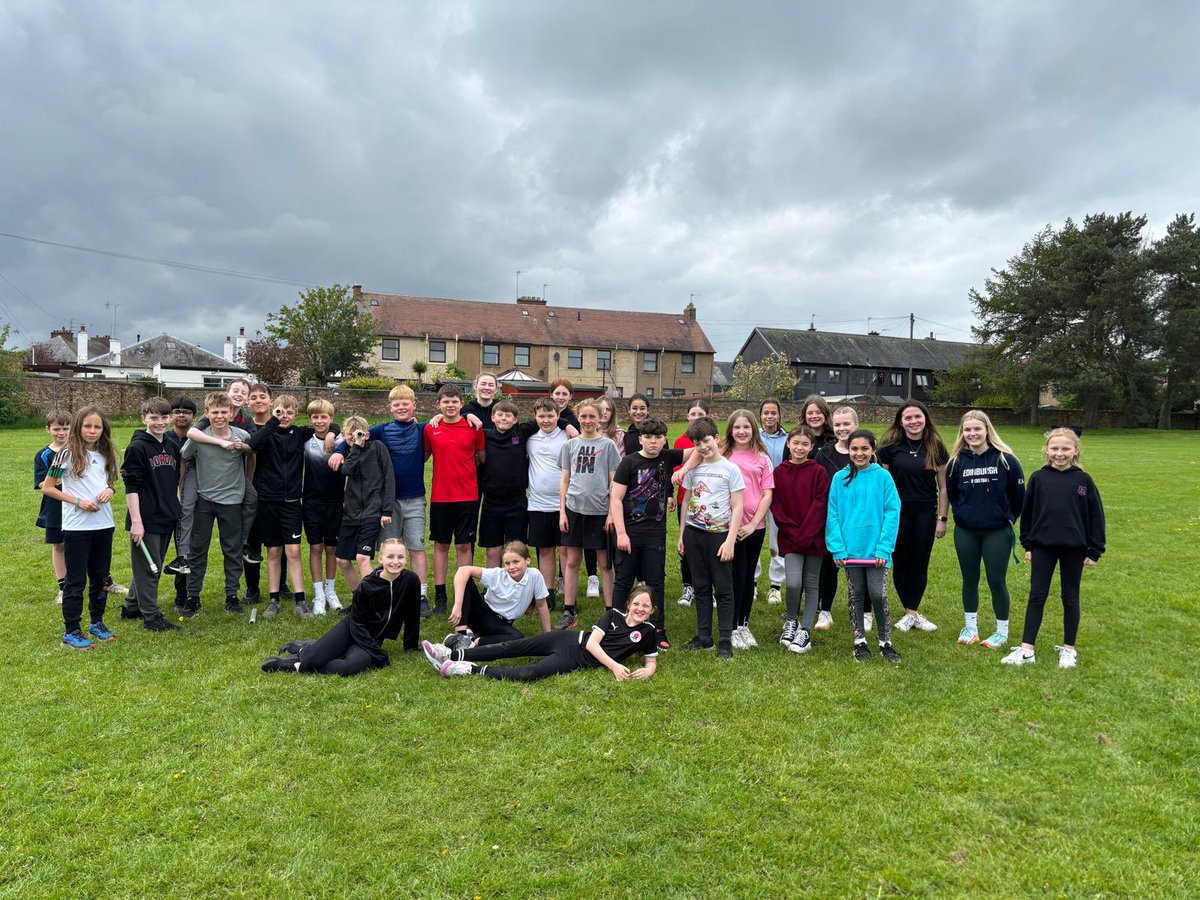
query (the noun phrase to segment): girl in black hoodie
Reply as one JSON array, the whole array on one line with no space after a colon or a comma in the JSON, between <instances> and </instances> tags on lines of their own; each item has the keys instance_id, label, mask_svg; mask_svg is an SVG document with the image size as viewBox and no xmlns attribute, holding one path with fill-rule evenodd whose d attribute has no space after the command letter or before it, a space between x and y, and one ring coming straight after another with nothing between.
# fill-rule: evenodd
<instances>
[{"instance_id":1,"label":"girl in black hoodie","mask_svg":"<svg viewBox=\"0 0 1200 900\"><path fill-rule=\"evenodd\" d=\"M279 652L286 655L267 658L262 665L263 672L298 672L349 676L389 665L390 660L381 643L386 639L397 639L403 627L403 646L405 651L415 651L418 647L420 616L420 582L417 576L406 568L407 550L400 538L386 538L379 551L380 568L364 577L355 590L348 614L317 641L295 641L284 645Z\"/></svg>"},{"instance_id":2,"label":"girl in black hoodie","mask_svg":"<svg viewBox=\"0 0 1200 900\"><path fill-rule=\"evenodd\" d=\"M1096 565L1105 549L1105 519L1100 495L1092 478L1077 465L1081 449L1078 436L1071 429L1059 428L1048 433L1044 453L1048 463L1030 477L1021 516L1020 539L1027 560L1031 562L1031 587L1021 645L1001 661L1007 664L1022 665L1035 662L1034 648L1055 566L1059 568L1061 594L1064 610L1064 644L1058 647L1060 668L1073 668L1076 664L1075 642L1080 616L1080 582L1084 568Z\"/></svg>"}]
</instances>

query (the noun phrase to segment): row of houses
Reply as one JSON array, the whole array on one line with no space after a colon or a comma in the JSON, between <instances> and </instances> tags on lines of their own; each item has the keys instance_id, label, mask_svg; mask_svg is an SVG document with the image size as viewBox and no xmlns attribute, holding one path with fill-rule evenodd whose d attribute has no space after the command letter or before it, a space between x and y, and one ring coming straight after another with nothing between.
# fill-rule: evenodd
<instances>
[{"instance_id":1,"label":"row of houses","mask_svg":"<svg viewBox=\"0 0 1200 900\"><path fill-rule=\"evenodd\" d=\"M383 375L399 381L413 379L419 369L435 377L454 365L471 381L482 372L494 373L510 393L537 393L559 377L570 380L580 393L626 397L638 391L652 398L702 396L727 390L732 381L732 363L715 361L714 347L699 322L695 305L689 302L680 313L551 306L544 298L524 296L513 302L491 302L367 292L355 284L352 296L376 322L378 338L371 364ZM897 401L908 396L928 398L938 374L961 360L972 344L927 338L916 340L884 336L822 332L810 329L753 328L737 354L748 364L778 354L787 359L798 380L797 399L814 392L835 401L862 398ZM172 335L163 334L122 347L117 338L61 328L31 349L27 368L39 372L125 380L148 378L179 387L220 387L246 372L241 362L246 341L244 327L235 338L227 336L221 356Z\"/></svg>"}]
</instances>

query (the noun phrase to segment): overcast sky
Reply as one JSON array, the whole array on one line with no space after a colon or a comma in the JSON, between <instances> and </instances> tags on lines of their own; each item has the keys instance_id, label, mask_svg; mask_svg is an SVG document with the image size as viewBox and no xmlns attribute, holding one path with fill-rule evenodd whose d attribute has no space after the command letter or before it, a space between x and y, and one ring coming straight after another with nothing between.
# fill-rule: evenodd
<instances>
[{"instance_id":1,"label":"overcast sky","mask_svg":"<svg viewBox=\"0 0 1200 900\"><path fill-rule=\"evenodd\" d=\"M918 332L965 340L973 318L966 295L1043 226L1099 211L1145 213L1156 236L1175 214L1200 208L1199 5L1188 3L754 3L638 2L234 3L0 0L0 231L60 243L311 283L360 283L368 290L508 301L520 290L562 305L680 311L692 296L719 358L730 358L755 324L865 332L868 316L886 332L907 335L907 313L920 317ZM0 318L35 340L70 322L108 333L116 304L116 332L125 342L165 331L215 350L241 324L252 335L267 313L292 300L301 286L156 265L0 237Z\"/></svg>"}]
</instances>

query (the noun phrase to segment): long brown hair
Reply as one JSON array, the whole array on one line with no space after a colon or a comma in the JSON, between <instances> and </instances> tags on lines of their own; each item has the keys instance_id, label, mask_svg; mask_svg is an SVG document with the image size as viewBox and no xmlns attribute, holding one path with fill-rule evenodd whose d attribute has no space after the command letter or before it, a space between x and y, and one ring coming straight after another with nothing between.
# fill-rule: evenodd
<instances>
[{"instance_id":1,"label":"long brown hair","mask_svg":"<svg viewBox=\"0 0 1200 900\"><path fill-rule=\"evenodd\" d=\"M926 451L924 466L925 470L937 470L937 460L947 458L946 448L933 422L928 408L921 401L910 398L903 403L896 412L893 422L885 433L880 448L900 445L902 441L907 441L907 434L903 428L902 419L905 409L914 408L922 412L925 422L921 443Z\"/></svg>"},{"instance_id":2,"label":"long brown hair","mask_svg":"<svg viewBox=\"0 0 1200 900\"><path fill-rule=\"evenodd\" d=\"M721 442L721 453L728 459L736 447L732 432L735 422L739 419L744 418L748 420L752 429L750 444L753 451L769 456L760 434L760 427L756 416L752 411L743 408L734 410L728 418L724 437Z\"/></svg>"},{"instance_id":3,"label":"long brown hair","mask_svg":"<svg viewBox=\"0 0 1200 900\"><path fill-rule=\"evenodd\" d=\"M818 394L810 394L800 405L800 422L807 425L807 410L810 405L816 405L824 416L824 421L819 438L823 443L835 438L831 423L832 412L828 402Z\"/></svg>"},{"instance_id":4,"label":"long brown hair","mask_svg":"<svg viewBox=\"0 0 1200 900\"><path fill-rule=\"evenodd\" d=\"M118 471L117 456L112 442L110 422L97 406L86 406L77 411L73 416L68 433L67 446L69 457L71 474L77 478L82 477L88 465L87 449L82 436L82 426L85 419L92 415L98 416L102 423L102 430L95 449L104 458L108 484L111 487L115 485Z\"/></svg>"}]
</instances>

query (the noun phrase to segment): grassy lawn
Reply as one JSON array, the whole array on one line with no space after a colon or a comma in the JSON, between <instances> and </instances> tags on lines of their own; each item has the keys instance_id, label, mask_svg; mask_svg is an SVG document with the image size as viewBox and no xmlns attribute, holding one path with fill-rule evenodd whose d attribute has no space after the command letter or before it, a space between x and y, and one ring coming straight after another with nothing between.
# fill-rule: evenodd
<instances>
[{"instance_id":1,"label":"grassy lawn","mask_svg":"<svg viewBox=\"0 0 1200 900\"><path fill-rule=\"evenodd\" d=\"M995 653L954 643L962 623L958 572L949 536L936 547L924 612L942 628L934 634L895 634L902 666L852 663L843 585L835 608L836 624L801 658L778 646L779 609L758 601L751 626L763 646L722 665L710 654L667 653L653 681L618 684L602 669L524 687L481 679L439 680L422 657L394 652L391 668L354 679L262 675L257 665L287 639L318 636L327 622L302 623L289 614L251 626L221 610L220 567L214 552L204 612L180 633L154 636L108 615L119 641L82 654L60 648L61 621L30 482L40 429L0 431L0 472L12 502L0 570L4 634L13 644L0 658L0 817L0 893L6 896L639 896L1120 895L1195 896L1200 890L1200 693L1190 627L1196 623L1200 525L1200 434L1117 431L1084 435L1084 463L1100 486L1109 518L1109 553L1084 579L1078 670L1058 671L1052 645L1061 639L1061 605L1049 601L1036 666L1009 670ZM677 644L694 634L694 612L678 607L679 567L668 564L668 628ZM1040 432L1009 428L1003 432L1030 471L1039 464ZM1028 567L1010 569L1014 632L1019 636L1028 588ZM117 530L113 573L128 581L128 540ZM440 639L445 619L431 619L423 636ZM598 616L599 601L585 601L580 624ZM980 630L993 624L985 592ZM123 449L132 429L123 425L116 438Z\"/></svg>"}]
</instances>

